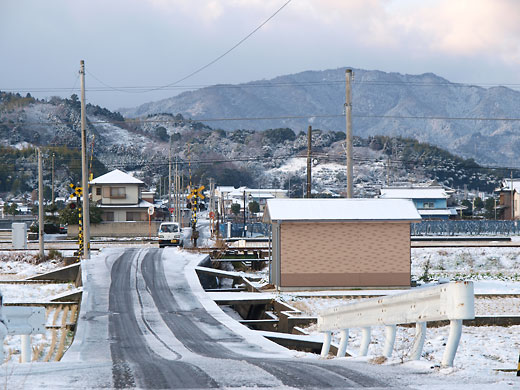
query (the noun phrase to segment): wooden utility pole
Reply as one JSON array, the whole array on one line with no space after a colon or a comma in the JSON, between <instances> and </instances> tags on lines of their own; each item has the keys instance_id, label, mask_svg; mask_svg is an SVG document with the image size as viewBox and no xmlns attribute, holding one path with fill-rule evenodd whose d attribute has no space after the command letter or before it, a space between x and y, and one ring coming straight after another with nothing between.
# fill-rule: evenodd
<instances>
[{"instance_id":1,"label":"wooden utility pole","mask_svg":"<svg viewBox=\"0 0 520 390\"><path fill-rule=\"evenodd\" d=\"M169 217L168 220L170 221L172 220L171 213L171 190L172 184L171 180L172 174L172 164L171 159L172 161L171 148L171 142L172 138L170 134L169 143L169 151L168 180L168 213Z\"/></svg>"},{"instance_id":2,"label":"wooden utility pole","mask_svg":"<svg viewBox=\"0 0 520 390\"><path fill-rule=\"evenodd\" d=\"M84 238L83 243L83 259L90 259L90 230L89 207L89 190L88 181L87 158L87 154L86 150L87 146L86 133L86 119L85 96L85 69L84 60L80 60L80 67L81 91L81 145L82 167L82 192L83 200L82 204L83 206L82 210L83 216L83 234Z\"/></svg>"},{"instance_id":3,"label":"wooden utility pole","mask_svg":"<svg viewBox=\"0 0 520 390\"><path fill-rule=\"evenodd\" d=\"M54 206L55 202L55 196L54 177L54 167L55 153L52 153L52 167L51 184L52 190L51 199L52 206Z\"/></svg>"},{"instance_id":4,"label":"wooden utility pole","mask_svg":"<svg viewBox=\"0 0 520 390\"><path fill-rule=\"evenodd\" d=\"M174 221L179 222L179 195L178 174L178 169L177 156L175 159L175 169L174 190Z\"/></svg>"},{"instance_id":5,"label":"wooden utility pole","mask_svg":"<svg viewBox=\"0 0 520 390\"><path fill-rule=\"evenodd\" d=\"M510 194L511 200L511 220L514 220L515 218L514 205L514 190L513 175L513 171L511 171L511 196Z\"/></svg>"},{"instance_id":6,"label":"wooden utility pole","mask_svg":"<svg viewBox=\"0 0 520 390\"><path fill-rule=\"evenodd\" d=\"M312 126L308 126L307 149L307 198L311 198L311 155L312 133Z\"/></svg>"},{"instance_id":7,"label":"wooden utility pole","mask_svg":"<svg viewBox=\"0 0 520 390\"><path fill-rule=\"evenodd\" d=\"M41 150L42 149L38 148L38 205L39 227L38 231L39 233L39 256L40 260L43 260L45 256L44 249L44 208L43 185L43 174L42 169L43 171L42 161Z\"/></svg>"},{"instance_id":8,"label":"wooden utility pole","mask_svg":"<svg viewBox=\"0 0 520 390\"><path fill-rule=\"evenodd\" d=\"M351 113L352 109L351 96L351 91L352 69L346 69L346 101L345 105L346 125L346 140L347 174L347 198L353 198L353 165L352 153L353 149L352 144L352 124Z\"/></svg>"},{"instance_id":9,"label":"wooden utility pole","mask_svg":"<svg viewBox=\"0 0 520 390\"><path fill-rule=\"evenodd\" d=\"M246 237L246 228L247 230L246 223L246 192L244 189L243 194L243 220L244 226L243 233L243 237Z\"/></svg>"}]
</instances>

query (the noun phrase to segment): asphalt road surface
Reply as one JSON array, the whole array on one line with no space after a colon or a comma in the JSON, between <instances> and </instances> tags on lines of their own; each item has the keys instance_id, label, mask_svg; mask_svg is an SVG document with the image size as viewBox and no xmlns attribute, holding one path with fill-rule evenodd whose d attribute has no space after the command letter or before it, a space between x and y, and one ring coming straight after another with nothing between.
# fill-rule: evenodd
<instances>
[{"instance_id":1,"label":"asphalt road surface","mask_svg":"<svg viewBox=\"0 0 520 390\"><path fill-rule=\"evenodd\" d=\"M39 372L39 377L28 373L23 382L28 389L36 385L42 388L51 388L58 384L72 385L76 388L92 388L193 389L249 387L315 389L370 388L392 388L392 381L382 367L361 363L348 362L344 359L323 359L305 356L296 357L294 351L288 351L238 324L234 328L224 324L218 316L226 316L218 309L212 308L197 281L194 271L187 272L187 267L201 257L176 249L136 248L132 249L111 249L90 260L84 266L86 285L76 339L62 361L44 369L45 364L34 364L32 373ZM60 372L61 377L51 376L55 372Z\"/></svg>"}]
</instances>

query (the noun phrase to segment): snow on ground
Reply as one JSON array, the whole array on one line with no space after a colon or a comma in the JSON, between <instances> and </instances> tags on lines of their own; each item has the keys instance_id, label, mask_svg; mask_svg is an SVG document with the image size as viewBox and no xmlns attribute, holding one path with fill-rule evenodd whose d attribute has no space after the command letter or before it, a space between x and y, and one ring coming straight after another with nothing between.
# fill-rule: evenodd
<instances>
[{"instance_id":1,"label":"snow on ground","mask_svg":"<svg viewBox=\"0 0 520 390\"><path fill-rule=\"evenodd\" d=\"M45 262L37 263L37 253L33 251L32 252L18 251L16 252L0 251L0 280L17 279L23 279L35 275L48 272L61 266L61 261L57 259L53 259Z\"/></svg>"},{"instance_id":2,"label":"snow on ground","mask_svg":"<svg viewBox=\"0 0 520 390\"><path fill-rule=\"evenodd\" d=\"M69 283L34 284L2 284L0 280L0 290L3 296L4 303L42 302L48 300L56 295L73 290L75 286Z\"/></svg>"},{"instance_id":3,"label":"snow on ground","mask_svg":"<svg viewBox=\"0 0 520 390\"><path fill-rule=\"evenodd\" d=\"M416 248L412 249L412 276L418 280L425 280L443 278L473 280L520 281L520 252L519 248L500 247L486 247L482 248Z\"/></svg>"}]
</instances>

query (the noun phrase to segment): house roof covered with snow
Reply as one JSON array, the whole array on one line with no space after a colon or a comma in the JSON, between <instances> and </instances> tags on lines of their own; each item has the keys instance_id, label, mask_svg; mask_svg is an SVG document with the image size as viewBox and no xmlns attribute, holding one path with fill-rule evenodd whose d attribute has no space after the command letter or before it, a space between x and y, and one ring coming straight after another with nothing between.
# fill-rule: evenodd
<instances>
[{"instance_id":1,"label":"house roof covered with snow","mask_svg":"<svg viewBox=\"0 0 520 390\"><path fill-rule=\"evenodd\" d=\"M98 184L144 184L142 181L120 170L116 169L92 180L89 184L93 185Z\"/></svg>"},{"instance_id":2,"label":"house roof covered with snow","mask_svg":"<svg viewBox=\"0 0 520 390\"><path fill-rule=\"evenodd\" d=\"M279 221L420 221L421 217L412 201L407 199L378 199L357 198L353 199L269 199L267 202L267 207L264 213L264 222Z\"/></svg>"},{"instance_id":3,"label":"house roof covered with snow","mask_svg":"<svg viewBox=\"0 0 520 390\"><path fill-rule=\"evenodd\" d=\"M516 192L520 192L520 179L512 179L514 180L508 179L504 179L502 183L501 182L501 187L496 190L497 191L511 191L511 183L512 181L513 188Z\"/></svg>"},{"instance_id":4,"label":"house roof covered with snow","mask_svg":"<svg viewBox=\"0 0 520 390\"><path fill-rule=\"evenodd\" d=\"M443 187L415 187L413 188L382 188L380 198L395 199L446 199L450 196Z\"/></svg>"}]
</instances>

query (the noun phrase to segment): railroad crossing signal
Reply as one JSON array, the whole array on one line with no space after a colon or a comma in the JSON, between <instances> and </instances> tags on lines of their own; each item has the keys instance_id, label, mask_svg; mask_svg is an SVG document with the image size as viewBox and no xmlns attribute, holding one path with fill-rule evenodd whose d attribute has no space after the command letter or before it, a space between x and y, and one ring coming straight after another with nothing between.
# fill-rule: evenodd
<instances>
[{"instance_id":1,"label":"railroad crossing signal","mask_svg":"<svg viewBox=\"0 0 520 390\"><path fill-rule=\"evenodd\" d=\"M82 187L77 187L72 183L70 183L69 186L74 192L75 193L70 194L69 198L80 197L82 196Z\"/></svg>"},{"instance_id":2,"label":"railroad crossing signal","mask_svg":"<svg viewBox=\"0 0 520 390\"><path fill-rule=\"evenodd\" d=\"M190 194L186 197L189 199L190 199L193 197L197 197L201 199L203 199L205 198L202 192L205 188L205 187L203 184L202 186L196 189L191 190Z\"/></svg>"},{"instance_id":3,"label":"railroad crossing signal","mask_svg":"<svg viewBox=\"0 0 520 390\"><path fill-rule=\"evenodd\" d=\"M191 200L191 206L192 214L191 218L192 222L192 226L195 227L197 222L197 205L198 203L197 198L204 199L204 196L202 192L205 188L202 184L202 186L196 189L191 190L190 194L186 197Z\"/></svg>"}]
</instances>

